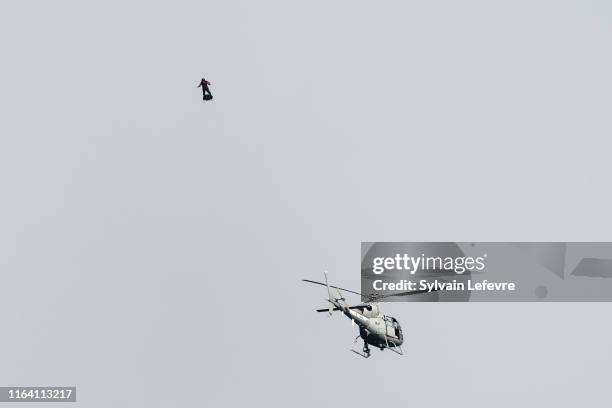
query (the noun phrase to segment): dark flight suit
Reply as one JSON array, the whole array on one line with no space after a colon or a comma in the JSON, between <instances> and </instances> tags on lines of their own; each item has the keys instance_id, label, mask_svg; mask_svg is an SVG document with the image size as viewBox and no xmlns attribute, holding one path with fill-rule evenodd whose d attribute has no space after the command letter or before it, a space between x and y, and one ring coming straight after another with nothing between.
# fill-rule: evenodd
<instances>
[{"instance_id":1,"label":"dark flight suit","mask_svg":"<svg viewBox=\"0 0 612 408\"><path fill-rule=\"evenodd\" d=\"M210 83L203 78L202 79L198 87L202 87L203 95L203 100L207 100L212 99L212 94L208 86L209 84Z\"/></svg>"}]
</instances>

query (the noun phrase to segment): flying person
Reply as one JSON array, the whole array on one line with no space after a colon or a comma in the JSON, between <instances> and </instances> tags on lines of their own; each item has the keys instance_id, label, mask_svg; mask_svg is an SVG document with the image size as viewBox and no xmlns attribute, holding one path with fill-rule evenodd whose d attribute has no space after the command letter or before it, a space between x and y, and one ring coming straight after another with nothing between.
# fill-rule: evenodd
<instances>
[{"instance_id":1,"label":"flying person","mask_svg":"<svg viewBox=\"0 0 612 408\"><path fill-rule=\"evenodd\" d=\"M204 101L211 100L213 97L211 92L208 86L212 84L204 78L202 78L198 86L202 88L203 95L203 99Z\"/></svg>"}]
</instances>

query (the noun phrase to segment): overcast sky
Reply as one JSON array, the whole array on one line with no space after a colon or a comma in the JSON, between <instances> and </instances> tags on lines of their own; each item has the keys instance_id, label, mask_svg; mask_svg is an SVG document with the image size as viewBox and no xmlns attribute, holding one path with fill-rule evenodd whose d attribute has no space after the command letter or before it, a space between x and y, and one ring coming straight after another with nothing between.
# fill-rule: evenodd
<instances>
[{"instance_id":1,"label":"overcast sky","mask_svg":"<svg viewBox=\"0 0 612 408\"><path fill-rule=\"evenodd\" d=\"M0 110L0 266L3 276L0 321L2 334L0 385L77 385L79 402L70 406L105 407L379 406L383 404L426 407L597 406L608 400L610 353L609 304L389 304L382 310L398 318L404 328L406 357L375 350L368 361L347 352L357 334L347 319L313 313L324 304L325 289L300 282L301 278L319 279L326 268L337 285L359 289L360 241L612 241L610 214L612 67L610 52L612 5L604 1L399 1L395 2L333 1L108 1L100 2L65 1L4 1L0 7ZM213 102L203 104L197 84L203 75L212 83Z\"/></svg>"}]
</instances>

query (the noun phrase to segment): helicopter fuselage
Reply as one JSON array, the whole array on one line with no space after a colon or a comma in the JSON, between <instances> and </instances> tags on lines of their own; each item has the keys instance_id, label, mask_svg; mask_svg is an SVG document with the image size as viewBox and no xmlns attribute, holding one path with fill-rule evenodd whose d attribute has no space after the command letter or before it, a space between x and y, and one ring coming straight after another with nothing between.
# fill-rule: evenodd
<instances>
[{"instance_id":1,"label":"helicopter fuselage","mask_svg":"<svg viewBox=\"0 0 612 408\"><path fill-rule=\"evenodd\" d=\"M343 314L359 326L359 332L360 336L365 342L378 348L393 347L399 347L403 342L403 335L401 327L398 321L393 317L381 314L377 304L372 304L369 309L364 309L361 311L357 309L351 309L341 306Z\"/></svg>"},{"instance_id":2,"label":"helicopter fuselage","mask_svg":"<svg viewBox=\"0 0 612 408\"><path fill-rule=\"evenodd\" d=\"M354 344L361 337L364 342L363 350L359 351L352 348L351 351L365 358L369 358L371 354L369 344L382 350L386 349L403 356L402 344L404 339L400 324L394 317L383 315L377 302L382 298L396 295L367 295L351 290L342 288L337 286L329 285L327 272L325 272L325 282L303 279L306 282L327 287L328 300L328 308L322 308L315 310L320 313L327 312L330 316L336 311L340 311L359 327L359 335L355 339ZM343 296L342 291L361 296L363 303L351 306ZM413 291L400 293L404 296L424 293L421 291ZM332 288L337 291L338 297L332 296Z\"/></svg>"}]
</instances>

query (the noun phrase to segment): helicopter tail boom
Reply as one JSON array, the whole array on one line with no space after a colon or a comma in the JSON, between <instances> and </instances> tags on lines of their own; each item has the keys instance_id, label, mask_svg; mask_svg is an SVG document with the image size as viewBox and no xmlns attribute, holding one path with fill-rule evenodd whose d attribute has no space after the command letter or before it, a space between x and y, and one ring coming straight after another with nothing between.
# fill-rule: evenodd
<instances>
[{"instance_id":1,"label":"helicopter tail boom","mask_svg":"<svg viewBox=\"0 0 612 408\"><path fill-rule=\"evenodd\" d=\"M303 279L306 282L319 285L326 286L328 292L328 296L327 300L329 304L328 309L317 309L317 312L323 312L327 311L330 316L335 311L340 311L350 319L351 319L353 324L358 323L360 326L368 324L368 318L363 314L364 310L373 310L371 305L364 304L352 306L347 302L342 292L347 292L362 296L361 293L331 285L329 284L327 271L324 272L325 279L325 283L314 281L313 280ZM332 288L336 290L338 294L337 298L332 295Z\"/></svg>"}]
</instances>

